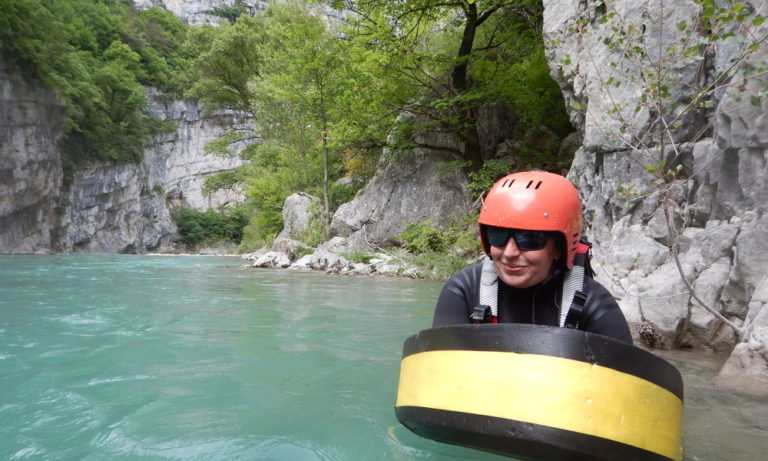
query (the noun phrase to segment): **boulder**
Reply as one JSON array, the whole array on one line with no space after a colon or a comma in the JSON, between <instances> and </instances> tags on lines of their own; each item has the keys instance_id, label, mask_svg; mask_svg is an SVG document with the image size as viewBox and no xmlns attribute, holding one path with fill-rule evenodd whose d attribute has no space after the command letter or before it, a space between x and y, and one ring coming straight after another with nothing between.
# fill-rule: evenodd
<instances>
[{"instance_id":1,"label":"boulder","mask_svg":"<svg viewBox=\"0 0 768 461\"><path fill-rule=\"evenodd\" d=\"M318 222L320 209L320 199L309 194L300 192L289 195L285 200L282 213L284 226L278 237L300 240L313 230L311 228L314 222Z\"/></svg>"},{"instance_id":2,"label":"boulder","mask_svg":"<svg viewBox=\"0 0 768 461\"><path fill-rule=\"evenodd\" d=\"M749 17L735 30L736 38L717 42L705 59L710 65L702 69L697 60L671 59L658 54L678 45L686 32L684 24L694 24L700 12L699 2L684 0L673 2L620 0L612 2L544 0L544 32L546 52L553 76L562 89L573 123L584 136L568 175L580 191L585 206L587 231L593 243L598 277L616 295L635 332L643 331L659 347L686 345L733 352L722 371L723 383L733 376L749 376L764 384L768 379L768 359L764 347L768 316L763 310L765 262L768 257L768 166L768 103L762 93L768 84L768 76L759 73L739 85L725 85L710 97L711 108L689 112L673 134L674 150L667 139L662 148L658 130L647 131L656 115L638 104L644 92L638 61L649 69L661 62L665 65L664 75L676 77L668 86L668 104L681 103L675 111L690 101L690 87L715 79L744 55L744 41L738 39L741 34L765 35L768 24L752 25ZM690 294L682 279L688 280L702 299L735 325L751 325L748 335L739 334L705 311ZM768 47L764 43L743 57L746 66L738 67L733 81L741 82L749 66L768 60ZM646 169L662 163L683 168L679 176L658 184ZM647 53L640 60L616 41L619 31L637 34L626 42ZM768 16L768 3L750 3L749 14ZM667 225L667 208L672 209L673 234ZM685 272L679 273L675 256Z\"/></svg>"},{"instance_id":3,"label":"boulder","mask_svg":"<svg viewBox=\"0 0 768 461\"><path fill-rule=\"evenodd\" d=\"M421 222L431 219L437 222L444 222L451 217L466 214L471 208L471 199L467 189L467 176L461 169L448 167L449 163L460 160L456 155L445 152L417 148L412 151L400 153L396 159L386 163L357 195L353 201L341 205L332 217L331 235L348 238L347 251L368 250L387 246L395 236L403 232L407 224ZM444 145L456 149L459 143L451 137L434 134L425 141L432 145Z\"/></svg>"}]
</instances>

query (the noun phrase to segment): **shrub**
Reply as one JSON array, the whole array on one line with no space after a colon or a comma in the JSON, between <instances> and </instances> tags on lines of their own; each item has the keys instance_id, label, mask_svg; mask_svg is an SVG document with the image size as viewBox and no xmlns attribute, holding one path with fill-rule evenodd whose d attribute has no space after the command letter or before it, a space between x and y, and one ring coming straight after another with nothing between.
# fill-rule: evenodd
<instances>
[{"instance_id":1,"label":"shrub","mask_svg":"<svg viewBox=\"0 0 768 461\"><path fill-rule=\"evenodd\" d=\"M223 209L219 211L212 210L202 211L186 208L174 212L173 219L177 226L180 237L180 242L189 247L220 242L233 242L238 243L242 240L244 229L248 222L244 210L237 208Z\"/></svg>"},{"instance_id":2,"label":"shrub","mask_svg":"<svg viewBox=\"0 0 768 461\"><path fill-rule=\"evenodd\" d=\"M417 267L422 277L432 279L446 279L473 262L465 257L449 254L425 253L416 256L409 261Z\"/></svg>"},{"instance_id":3,"label":"shrub","mask_svg":"<svg viewBox=\"0 0 768 461\"><path fill-rule=\"evenodd\" d=\"M363 185L362 180L349 183L344 183L336 182L332 184L329 189L329 201L331 210L336 210L339 206L352 200Z\"/></svg>"},{"instance_id":4,"label":"shrub","mask_svg":"<svg viewBox=\"0 0 768 461\"><path fill-rule=\"evenodd\" d=\"M479 197L489 190L494 183L509 172L510 166L502 161L492 159L485 162L478 171L469 173L469 177L471 181L468 187L470 192L473 197Z\"/></svg>"},{"instance_id":5,"label":"shrub","mask_svg":"<svg viewBox=\"0 0 768 461\"><path fill-rule=\"evenodd\" d=\"M403 246L411 253L417 255L425 253L434 252L441 253L446 252L452 243L452 237L448 232L438 229L434 224L434 220L427 220L420 223L408 223L404 232L396 237L404 241Z\"/></svg>"},{"instance_id":6,"label":"shrub","mask_svg":"<svg viewBox=\"0 0 768 461\"><path fill-rule=\"evenodd\" d=\"M375 256L367 252L361 251L353 251L355 252L345 253L341 256L352 262L367 264L369 264L373 257Z\"/></svg>"},{"instance_id":7,"label":"shrub","mask_svg":"<svg viewBox=\"0 0 768 461\"><path fill-rule=\"evenodd\" d=\"M446 224L444 229L439 229L431 219L420 223L409 223L403 233L398 236L403 242L403 247L413 256L405 258L418 268L423 277L430 278L444 279L473 262L481 252L480 244L475 231L466 229L473 227L477 216L473 214Z\"/></svg>"}]
</instances>

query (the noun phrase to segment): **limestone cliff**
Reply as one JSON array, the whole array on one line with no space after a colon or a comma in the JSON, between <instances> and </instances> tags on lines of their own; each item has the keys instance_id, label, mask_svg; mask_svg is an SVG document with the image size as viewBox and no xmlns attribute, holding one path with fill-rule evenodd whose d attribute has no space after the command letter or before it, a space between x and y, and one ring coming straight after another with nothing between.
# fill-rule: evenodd
<instances>
[{"instance_id":1,"label":"limestone cliff","mask_svg":"<svg viewBox=\"0 0 768 461\"><path fill-rule=\"evenodd\" d=\"M123 165L92 165L78 172L70 185L64 187L60 154L56 145L63 122L63 108L54 93L30 84L11 72L0 62L0 99L3 109L0 113L0 253L57 252L78 252L101 253L161 251L170 249L174 240L175 227L170 217L172 206L188 206L201 210L243 199L239 191L225 191L205 197L202 190L205 177L235 168L243 163L238 154L248 141L233 146L233 155L225 157L206 154L203 146L232 128L251 132L246 120L236 113L219 113L206 117L196 103L180 101L166 103L150 90L152 117L173 120L177 129L155 137L153 145L145 149L143 163Z\"/></svg>"},{"instance_id":2,"label":"limestone cliff","mask_svg":"<svg viewBox=\"0 0 768 461\"><path fill-rule=\"evenodd\" d=\"M233 0L134 0L134 4L139 8L143 9L155 6L165 9L173 13L190 25L198 25L215 24L223 18L211 14L215 8L219 8L227 6L231 6L236 2ZM269 2L269 0L244 0L243 3L246 9L247 13L253 15L255 12L264 10Z\"/></svg>"},{"instance_id":3,"label":"limestone cliff","mask_svg":"<svg viewBox=\"0 0 768 461\"><path fill-rule=\"evenodd\" d=\"M602 1L568 0L545 0L544 31L550 65L572 111L572 119L584 136L569 176L582 192L599 269L598 277L619 299L622 309L646 340L673 346L707 346L729 353L739 341L725 370L768 381L768 311L764 297L768 283L768 218L766 214L768 147L767 125L768 101L760 98L768 83L760 74L742 81L750 66L730 67L742 62L758 67L768 61L768 48L762 45L750 52L745 48L752 37L764 37L768 29L756 16L768 16L767 2L745 2L746 19L736 28L729 26L736 36L691 51L706 50L698 60L681 53L678 60L663 62L665 54L684 47L690 29L701 16L698 3L690 0ZM675 145L660 145L659 131L647 132L660 111L640 103L648 88L642 77L652 78L658 68L664 69L667 84L663 88L666 107L684 123L670 127ZM673 207L679 259L686 278L701 299L738 327L749 326L742 339L691 297L671 255L665 209L670 203ZM679 167L682 179L662 190L645 167L659 165L661 160L669 161L668 168ZM682 110L692 99L690 88L715 82L717 87L697 109L686 113ZM711 31L703 26L692 35L700 43L706 43ZM716 2L726 14L731 2Z\"/></svg>"},{"instance_id":4,"label":"limestone cliff","mask_svg":"<svg viewBox=\"0 0 768 461\"><path fill-rule=\"evenodd\" d=\"M64 120L64 107L52 92L27 84L18 74L10 73L4 62L0 59L0 251L33 251L50 247L52 226L48 223L55 223L61 210L57 210L58 198L63 183L61 162L56 145Z\"/></svg>"}]
</instances>

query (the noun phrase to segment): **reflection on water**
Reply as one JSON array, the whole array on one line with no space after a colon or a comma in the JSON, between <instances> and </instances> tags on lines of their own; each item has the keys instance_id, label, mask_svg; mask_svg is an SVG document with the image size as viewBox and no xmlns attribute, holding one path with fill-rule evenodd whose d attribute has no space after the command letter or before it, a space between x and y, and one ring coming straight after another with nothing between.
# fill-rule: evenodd
<instances>
[{"instance_id":1,"label":"reflection on water","mask_svg":"<svg viewBox=\"0 0 768 461\"><path fill-rule=\"evenodd\" d=\"M507 458L419 438L395 420L394 405L402 344L405 338L430 325L433 305L443 283L379 278L328 276L324 274L266 271L241 267L237 258L130 256L0 256L0 460L100 460L104 459L334 461L502 460ZM663 356L680 368L686 381L686 461L752 461L765 458L768 438L768 402L717 390L711 383L721 359L703 354L663 352Z\"/></svg>"}]
</instances>

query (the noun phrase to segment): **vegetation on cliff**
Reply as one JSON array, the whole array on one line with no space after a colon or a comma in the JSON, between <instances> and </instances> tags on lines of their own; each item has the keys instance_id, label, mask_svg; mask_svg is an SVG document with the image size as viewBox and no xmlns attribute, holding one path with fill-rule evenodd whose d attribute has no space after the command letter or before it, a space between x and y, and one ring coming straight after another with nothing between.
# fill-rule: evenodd
<instances>
[{"instance_id":1,"label":"vegetation on cliff","mask_svg":"<svg viewBox=\"0 0 768 461\"><path fill-rule=\"evenodd\" d=\"M245 179L255 214L245 235L245 249L252 249L270 241L281 229L281 205L289 194L302 191L322 198L325 224L337 206L350 198L370 176L385 152L390 154L384 161L393 161L414 147L451 150L464 160L449 167L463 167L478 177L488 176L490 168L483 169L483 147L478 144L478 114L487 107L505 107L512 118L502 138L521 140L515 155L526 156L543 165L557 154L556 149L544 150L525 134L539 126L561 138L572 131L559 89L549 75L541 38L542 5L540 0L483 2L463 1L447 6L441 2L413 0L407 2L369 1L329 2L340 10L336 20L312 2L283 2L271 4L264 14L253 17L242 15L219 27L201 27L190 32L191 42L204 44L198 56L200 75L189 92L211 109L237 109L253 114L263 141L248 148L244 155L252 161L238 176ZM428 145L419 133L440 133L459 142L453 145Z\"/></svg>"},{"instance_id":2,"label":"vegetation on cliff","mask_svg":"<svg viewBox=\"0 0 768 461\"><path fill-rule=\"evenodd\" d=\"M134 162L141 159L144 147L155 130L168 127L149 118L144 86L154 87L171 96L180 96L189 84L187 80L190 56L185 54L183 45L187 28L171 13L156 7L138 12L131 2L108 0L96 2L87 0L5 0L0 5L0 54L26 78L57 90L66 105L66 123L61 142L66 177L70 176L77 165L93 161Z\"/></svg>"},{"instance_id":3,"label":"vegetation on cliff","mask_svg":"<svg viewBox=\"0 0 768 461\"><path fill-rule=\"evenodd\" d=\"M145 87L155 87L170 98L198 98L207 110L230 109L252 114L260 140L241 153L250 162L238 171L208 179L208 192L237 183L243 184L250 201L237 212L247 215L249 224L243 230L245 249L269 243L282 227L281 209L287 195L303 191L322 198L322 211L317 234L322 235L335 208L350 200L375 170L385 152L392 154L384 161L394 161L414 147L454 150L464 160L448 167L468 169L478 181L495 170L482 164L488 147L479 146L478 114L486 108L503 106L512 119L502 137L521 141L515 154L546 163L557 151L544 151L524 134L541 125L558 138L572 131L558 86L550 78L541 36L542 0L460 1L448 4L431 0L385 1L295 1L271 3L266 11L249 17L240 2L211 11L223 18L217 26L188 27L167 11L155 7L140 11L128 0L7 0L0 4L0 54L26 78L56 89L66 105L66 124L61 143L68 177L80 166L94 161L137 162L155 130L169 128L149 117ZM183 241L194 245L214 236L199 232L200 216L176 213ZM228 147L243 140L235 131L207 147L212 154L231 155ZM428 146L419 133L441 133L459 142L453 146Z\"/></svg>"}]
</instances>

